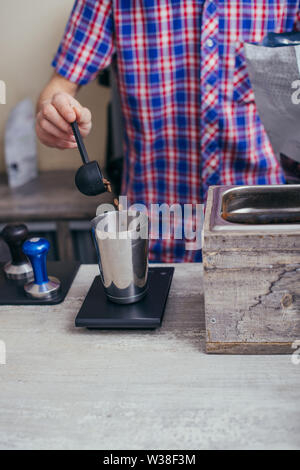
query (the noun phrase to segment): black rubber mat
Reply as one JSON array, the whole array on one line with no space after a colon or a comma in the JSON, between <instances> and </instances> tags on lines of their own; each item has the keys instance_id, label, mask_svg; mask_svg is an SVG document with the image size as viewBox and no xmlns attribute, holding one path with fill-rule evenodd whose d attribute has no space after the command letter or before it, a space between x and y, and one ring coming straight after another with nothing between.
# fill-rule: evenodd
<instances>
[{"instance_id":1,"label":"black rubber mat","mask_svg":"<svg viewBox=\"0 0 300 470\"><path fill-rule=\"evenodd\" d=\"M65 298L69 290L81 263L77 262L72 262L50 261L47 264L48 275L57 277L61 282L61 287L56 298L49 300L44 300L46 301L32 299L26 296L23 286L26 282L9 280L5 277L3 267L5 263L0 263L0 305L52 305L61 303Z\"/></svg>"}]
</instances>

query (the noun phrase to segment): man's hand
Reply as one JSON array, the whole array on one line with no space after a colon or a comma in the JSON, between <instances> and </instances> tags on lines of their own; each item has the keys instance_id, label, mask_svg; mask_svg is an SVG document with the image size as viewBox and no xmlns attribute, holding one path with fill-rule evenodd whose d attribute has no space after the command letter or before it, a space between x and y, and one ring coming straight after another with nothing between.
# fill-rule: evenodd
<instances>
[{"instance_id":1,"label":"man's hand","mask_svg":"<svg viewBox=\"0 0 300 470\"><path fill-rule=\"evenodd\" d=\"M41 95L37 107L36 130L37 136L43 144L60 149L70 149L78 147L69 124L77 120L80 131L83 137L88 135L92 127L91 112L86 108L82 107L80 103L73 96L76 92L77 86L71 83L55 74Z\"/></svg>"}]
</instances>

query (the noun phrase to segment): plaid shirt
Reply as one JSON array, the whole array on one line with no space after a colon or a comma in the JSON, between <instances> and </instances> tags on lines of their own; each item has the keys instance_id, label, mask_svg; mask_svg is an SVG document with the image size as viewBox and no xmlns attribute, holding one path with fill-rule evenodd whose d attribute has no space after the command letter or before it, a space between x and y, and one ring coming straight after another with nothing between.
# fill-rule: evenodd
<instances>
[{"instance_id":1,"label":"plaid shirt","mask_svg":"<svg viewBox=\"0 0 300 470\"><path fill-rule=\"evenodd\" d=\"M107 67L115 55L125 128L125 167L122 192L128 196L130 202L149 204L154 203L202 203L205 199L209 185L227 184L272 184L284 182L284 177L258 115L246 68L243 46L244 41L260 41L270 31L281 32L294 30L299 13L299 0L76 0L61 43L53 63L57 72L73 82L84 85L95 78L100 69ZM200 251L185 251L185 240L154 240L150 244L150 259L163 262L194 261L200 260Z\"/></svg>"}]
</instances>

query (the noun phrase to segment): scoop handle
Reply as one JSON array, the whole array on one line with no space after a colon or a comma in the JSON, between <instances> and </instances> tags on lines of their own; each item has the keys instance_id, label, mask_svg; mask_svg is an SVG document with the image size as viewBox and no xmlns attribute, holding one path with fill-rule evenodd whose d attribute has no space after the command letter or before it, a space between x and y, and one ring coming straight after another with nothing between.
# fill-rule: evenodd
<instances>
[{"instance_id":1,"label":"scoop handle","mask_svg":"<svg viewBox=\"0 0 300 470\"><path fill-rule=\"evenodd\" d=\"M71 123L71 126L77 143L78 149L80 153L82 160L83 163L85 164L89 163L89 159L88 154L81 135L77 122L78 121L75 121Z\"/></svg>"}]
</instances>

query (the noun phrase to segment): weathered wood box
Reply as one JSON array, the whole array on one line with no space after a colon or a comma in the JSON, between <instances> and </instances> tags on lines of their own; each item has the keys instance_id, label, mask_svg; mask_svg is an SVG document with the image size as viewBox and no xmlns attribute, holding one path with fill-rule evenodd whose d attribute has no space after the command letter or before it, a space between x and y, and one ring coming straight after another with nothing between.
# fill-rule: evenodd
<instances>
[{"instance_id":1,"label":"weathered wood box","mask_svg":"<svg viewBox=\"0 0 300 470\"><path fill-rule=\"evenodd\" d=\"M293 343L300 339L300 186L248 186L240 187L226 186L210 187L205 216L203 248L205 313L206 317L206 353L231 354L281 354L293 352Z\"/></svg>"}]
</instances>

